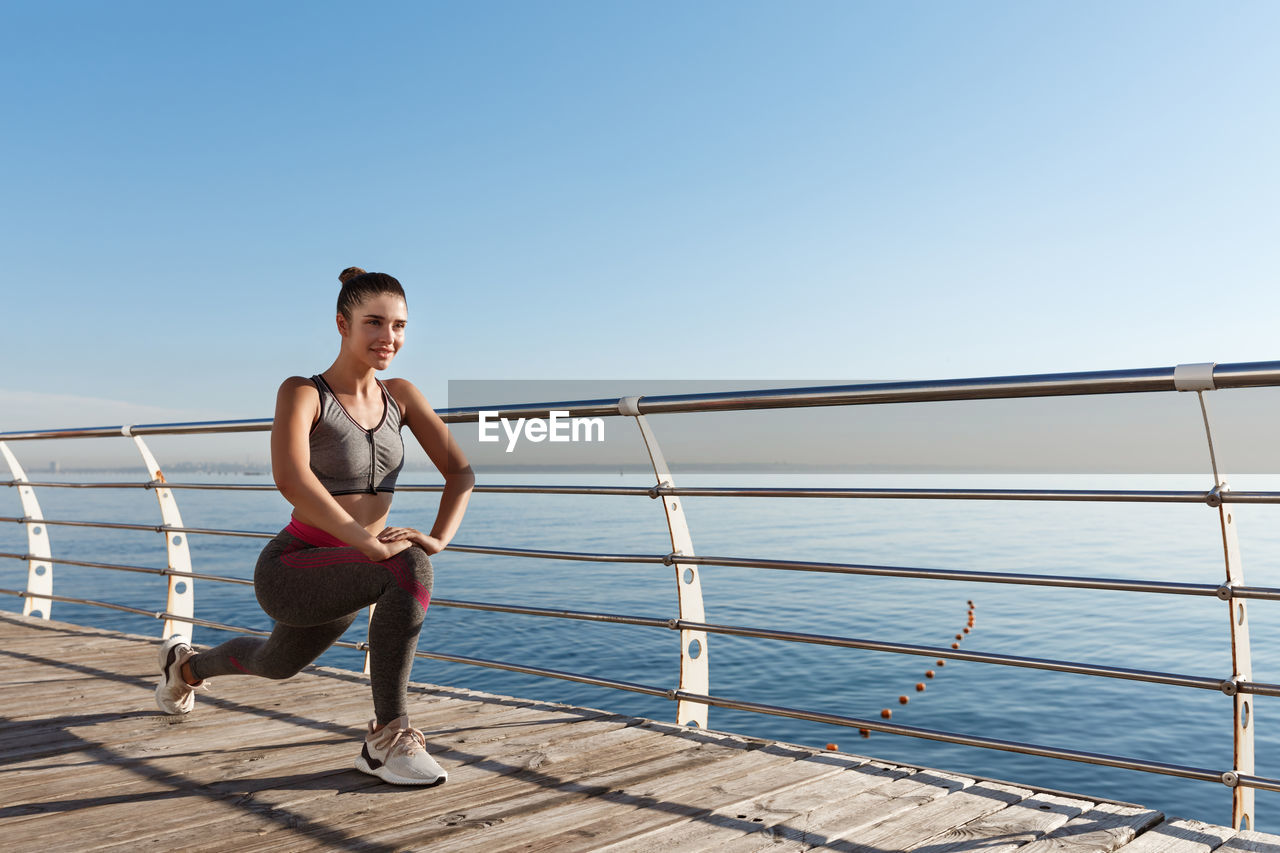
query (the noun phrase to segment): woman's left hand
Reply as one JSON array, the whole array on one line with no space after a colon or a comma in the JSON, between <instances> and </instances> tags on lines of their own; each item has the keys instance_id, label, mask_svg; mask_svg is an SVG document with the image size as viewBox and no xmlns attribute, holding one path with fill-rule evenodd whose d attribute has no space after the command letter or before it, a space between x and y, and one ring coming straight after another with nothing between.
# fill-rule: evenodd
<instances>
[{"instance_id":1,"label":"woman's left hand","mask_svg":"<svg viewBox=\"0 0 1280 853\"><path fill-rule=\"evenodd\" d=\"M445 546L437 537L424 534L414 528L402 527L386 527L376 536L381 542L391 542L406 539L419 546L429 555L433 555L443 550Z\"/></svg>"}]
</instances>

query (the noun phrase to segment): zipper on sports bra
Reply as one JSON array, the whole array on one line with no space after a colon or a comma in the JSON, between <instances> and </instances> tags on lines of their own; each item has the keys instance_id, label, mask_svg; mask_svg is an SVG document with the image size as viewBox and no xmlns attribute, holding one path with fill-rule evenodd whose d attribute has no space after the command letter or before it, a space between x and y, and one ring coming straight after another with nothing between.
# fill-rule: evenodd
<instances>
[{"instance_id":1,"label":"zipper on sports bra","mask_svg":"<svg viewBox=\"0 0 1280 853\"><path fill-rule=\"evenodd\" d=\"M366 431L366 435L368 440L370 457L370 463L368 483L368 491L371 495L376 493L374 483L374 470L376 466L376 455L373 435L373 431Z\"/></svg>"}]
</instances>

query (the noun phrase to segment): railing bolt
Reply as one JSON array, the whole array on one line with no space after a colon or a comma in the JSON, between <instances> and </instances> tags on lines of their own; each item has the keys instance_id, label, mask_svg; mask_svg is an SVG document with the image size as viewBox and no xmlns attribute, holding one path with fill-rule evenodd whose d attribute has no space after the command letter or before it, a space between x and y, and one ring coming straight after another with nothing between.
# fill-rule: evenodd
<instances>
[{"instance_id":1,"label":"railing bolt","mask_svg":"<svg viewBox=\"0 0 1280 853\"><path fill-rule=\"evenodd\" d=\"M1222 774L1221 780L1224 785L1233 788L1237 787L1239 780L1238 774L1233 771L1227 771Z\"/></svg>"},{"instance_id":2,"label":"railing bolt","mask_svg":"<svg viewBox=\"0 0 1280 853\"><path fill-rule=\"evenodd\" d=\"M1220 690L1227 696L1235 696L1239 691L1239 684L1234 680L1227 679L1221 682Z\"/></svg>"},{"instance_id":3,"label":"railing bolt","mask_svg":"<svg viewBox=\"0 0 1280 853\"><path fill-rule=\"evenodd\" d=\"M1223 584L1218 587L1215 593L1218 598L1224 601L1230 601L1233 597L1233 592L1232 585L1228 583L1229 584Z\"/></svg>"},{"instance_id":4,"label":"railing bolt","mask_svg":"<svg viewBox=\"0 0 1280 853\"><path fill-rule=\"evenodd\" d=\"M1221 484L1214 486L1206 495L1206 504L1210 507L1216 508L1222 506L1222 491Z\"/></svg>"}]
</instances>

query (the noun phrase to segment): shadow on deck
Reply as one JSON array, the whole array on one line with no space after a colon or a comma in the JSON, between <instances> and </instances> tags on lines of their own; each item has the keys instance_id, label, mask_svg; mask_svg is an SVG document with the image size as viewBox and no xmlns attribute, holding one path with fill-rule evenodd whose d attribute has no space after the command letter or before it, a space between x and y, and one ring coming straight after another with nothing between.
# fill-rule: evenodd
<instances>
[{"instance_id":1,"label":"shadow on deck","mask_svg":"<svg viewBox=\"0 0 1280 853\"><path fill-rule=\"evenodd\" d=\"M1280 837L1166 818L1153 810L1037 791L1020 786L716 733L586 709L425 685L410 688L410 715L451 777L443 787L420 789L394 787L352 769L370 704L364 675L313 667L284 684L254 679L230 679L199 696L197 711L187 717L166 717L154 709L156 640L0 613L0 842L5 850L345 850L764 851L801 850L1029 853L1123 850L1128 853L1280 852Z\"/></svg>"}]
</instances>

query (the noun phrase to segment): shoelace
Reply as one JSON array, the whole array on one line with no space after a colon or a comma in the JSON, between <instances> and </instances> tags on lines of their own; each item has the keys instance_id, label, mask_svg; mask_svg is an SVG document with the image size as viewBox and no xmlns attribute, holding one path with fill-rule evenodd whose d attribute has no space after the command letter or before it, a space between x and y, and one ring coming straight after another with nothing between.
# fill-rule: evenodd
<instances>
[{"instance_id":1,"label":"shoelace","mask_svg":"<svg viewBox=\"0 0 1280 853\"><path fill-rule=\"evenodd\" d=\"M379 750L386 749L388 757L397 753L410 756L418 752L425 752L425 736L421 731L411 727L404 729L391 729L389 725L371 739L371 743Z\"/></svg>"},{"instance_id":2,"label":"shoelace","mask_svg":"<svg viewBox=\"0 0 1280 853\"><path fill-rule=\"evenodd\" d=\"M411 728L405 730L401 730L388 755L399 754L409 757L417 753L425 753L425 735L419 730Z\"/></svg>"}]
</instances>

